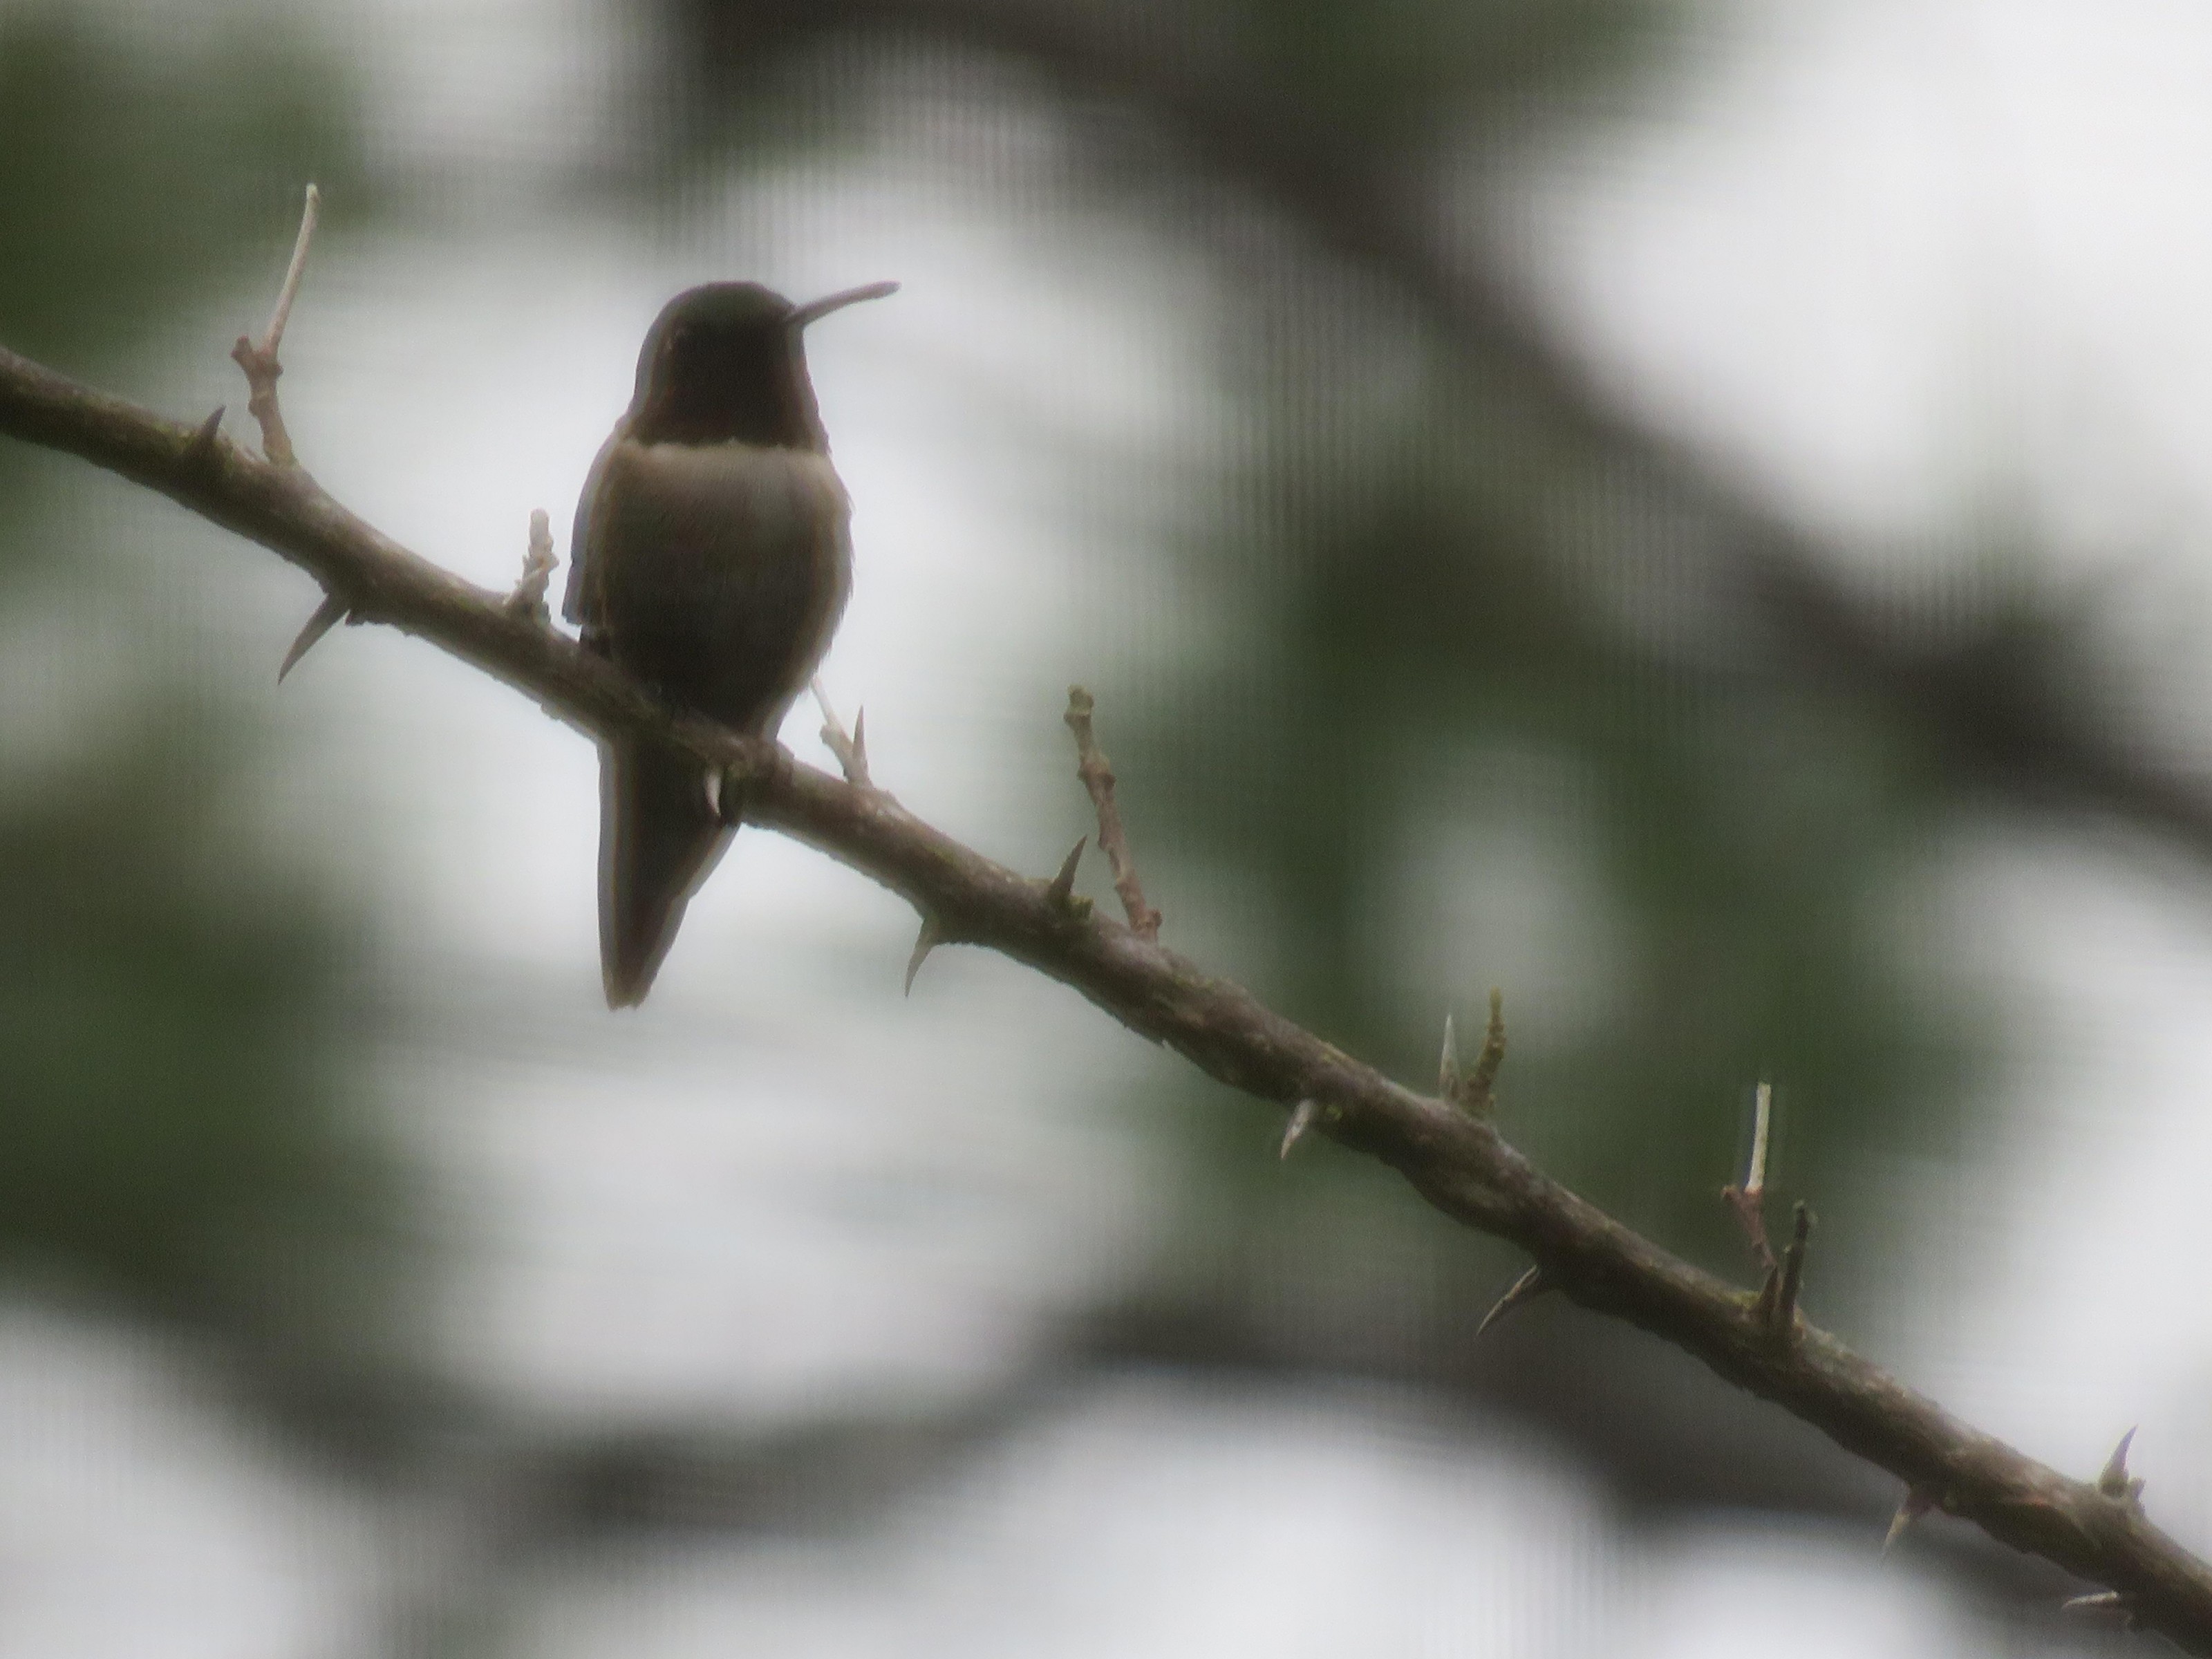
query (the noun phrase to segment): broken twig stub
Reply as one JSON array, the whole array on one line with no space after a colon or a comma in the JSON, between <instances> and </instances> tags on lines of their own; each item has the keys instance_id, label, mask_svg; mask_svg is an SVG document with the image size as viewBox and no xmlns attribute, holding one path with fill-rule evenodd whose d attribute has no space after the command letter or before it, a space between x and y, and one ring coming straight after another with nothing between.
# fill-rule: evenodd
<instances>
[{"instance_id":1,"label":"broken twig stub","mask_svg":"<svg viewBox=\"0 0 2212 1659\"><path fill-rule=\"evenodd\" d=\"M1763 1209L1771 1116L1771 1086L1763 1080L1757 1087L1754 1109L1753 1138L1744 1182L1723 1188L1722 1195L1734 1211L1755 1255L1771 1278L1779 1265L1765 1229Z\"/></svg>"},{"instance_id":2,"label":"broken twig stub","mask_svg":"<svg viewBox=\"0 0 2212 1659\"><path fill-rule=\"evenodd\" d=\"M1074 735L1079 750L1078 775L1092 799L1098 817L1098 844L1109 859L1117 894L1121 896L1130 928L1148 941L1158 939L1162 916L1146 902L1121 821L1115 793L1115 777L1105 756L1097 746L1092 727L1094 700L1085 688L1071 685L1065 721Z\"/></svg>"}]
</instances>

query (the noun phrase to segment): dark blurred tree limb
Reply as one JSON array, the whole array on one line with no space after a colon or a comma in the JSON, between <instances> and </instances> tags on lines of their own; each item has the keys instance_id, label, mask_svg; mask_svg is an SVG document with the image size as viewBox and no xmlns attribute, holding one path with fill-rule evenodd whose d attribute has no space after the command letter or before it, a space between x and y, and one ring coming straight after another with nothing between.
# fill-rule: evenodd
<instances>
[{"instance_id":1,"label":"dark blurred tree limb","mask_svg":"<svg viewBox=\"0 0 2212 1659\"><path fill-rule=\"evenodd\" d=\"M1706 455L1637 417L1543 319L1533 296L1487 266L1480 230L1455 221L1442 197L1473 114L1496 88L1478 64L1456 88L1445 80L1352 112L1328 106L1236 26L1239 14L1164 7L1133 0L673 0L726 76L757 74L781 54L843 37L928 40L1016 59L1146 117L1201 169L1270 204L1334 256L1389 284L1472 377L1546 430L1595 458L1610 483L1628 481L1643 504L1635 521L1662 526L1668 550L1690 555L1706 592L1723 608L1740 610L1766 671L1779 679L1822 679L1895 706L1935 740L1947 766L1971 779L2044 804L2106 813L2171 840L2212 864L2212 790L2158 763L2055 684L2064 642L2056 627L2020 629L2017 616L1963 623L1948 639L1914 638L1898 626L1899 607L1869 601L1839 577L1832 549L1718 471Z\"/></svg>"},{"instance_id":2,"label":"dark blurred tree limb","mask_svg":"<svg viewBox=\"0 0 2212 1659\"><path fill-rule=\"evenodd\" d=\"M1553 1288L1584 1307L1630 1322L1698 1357L1723 1378L1772 1401L1999 1540L2110 1589L2132 1617L2193 1653L2212 1655L2212 1570L2149 1522L2136 1503L2066 1476L1969 1427L1818 1329L1794 1320L1778 1332L1750 1297L1675 1258L1546 1177L1480 1117L1403 1088L1176 954L951 840L884 796L796 763L784 750L670 711L618 670L490 592L435 568L345 510L299 468L274 465L205 428L171 422L0 349L0 433L91 460L280 554L344 599L354 615L422 637L518 689L583 732L650 736L749 781L751 814L875 879L933 919L945 940L992 947L1071 987L1133 1030L1173 1048L1218 1081L1281 1105L1316 1102L1322 1133L1394 1166L1441 1212L1528 1250Z\"/></svg>"}]
</instances>

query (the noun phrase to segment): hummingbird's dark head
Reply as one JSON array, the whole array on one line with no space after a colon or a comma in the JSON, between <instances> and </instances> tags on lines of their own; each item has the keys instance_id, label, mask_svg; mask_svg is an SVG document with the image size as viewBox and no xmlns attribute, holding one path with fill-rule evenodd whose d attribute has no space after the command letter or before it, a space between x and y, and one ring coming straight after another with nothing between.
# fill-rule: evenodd
<instances>
[{"instance_id":1,"label":"hummingbird's dark head","mask_svg":"<svg viewBox=\"0 0 2212 1659\"><path fill-rule=\"evenodd\" d=\"M763 286L750 283L715 283L692 288L670 301L649 330L640 356L629 434L639 441L708 444L733 441L826 452L827 445L805 365L802 337L806 324L842 306L894 292L896 283L876 283L798 306Z\"/></svg>"}]
</instances>

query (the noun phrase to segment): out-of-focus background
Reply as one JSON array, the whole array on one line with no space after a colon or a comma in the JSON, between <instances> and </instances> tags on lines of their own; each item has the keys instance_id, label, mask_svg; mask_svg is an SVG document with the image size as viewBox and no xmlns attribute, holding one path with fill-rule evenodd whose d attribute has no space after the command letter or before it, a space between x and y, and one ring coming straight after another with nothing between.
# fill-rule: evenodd
<instances>
[{"instance_id":1,"label":"out-of-focus background","mask_svg":"<svg viewBox=\"0 0 2212 1659\"><path fill-rule=\"evenodd\" d=\"M855 514L859 584L825 681L866 716L877 777L925 817L1041 874L1086 826L1060 708L1086 683L1168 939L1411 1083L1431 1079L1442 1020L1507 991L1506 1129L1547 1168L1674 1249L1748 1281L1718 1188L1739 1169L1751 1085L1771 1077L1782 1112L1773 1189L1820 1212L1808 1310L1977 1423L2084 1475L2131 1424L2154 1518L2211 1547L2212 1119L2212 14L2144 0L1198 0L0 1L0 341L184 416L244 400L227 344L264 319L310 178L327 213L285 349L287 413L306 465L368 519L478 582L512 582L534 507L564 522L659 303L695 281L751 276L798 296L891 276L905 291L815 330L811 362ZM1540 1304L1474 1346L1474 1321L1522 1264L1333 1147L1275 1161L1279 1123L1004 961L945 950L900 998L913 917L857 877L761 831L740 838L637 1015L604 1011L594 953L594 757L521 698L392 633L340 631L277 692L273 668L317 595L271 557L74 462L0 447L0 1656L1314 1656L2034 1655L2103 1650L2054 1611L2068 1583L1939 1518L1877 1559L1895 1485L1645 1337Z\"/></svg>"}]
</instances>

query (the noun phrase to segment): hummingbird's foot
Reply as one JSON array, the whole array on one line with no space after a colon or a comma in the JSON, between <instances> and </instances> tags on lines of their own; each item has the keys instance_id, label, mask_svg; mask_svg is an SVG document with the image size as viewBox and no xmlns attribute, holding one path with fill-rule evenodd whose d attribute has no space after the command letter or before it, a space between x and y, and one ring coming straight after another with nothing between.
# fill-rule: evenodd
<instances>
[{"instance_id":1,"label":"hummingbird's foot","mask_svg":"<svg viewBox=\"0 0 2212 1659\"><path fill-rule=\"evenodd\" d=\"M704 778L709 809L721 825L728 829L735 829L742 824L750 779L729 769L709 769Z\"/></svg>"}]
</instances>

